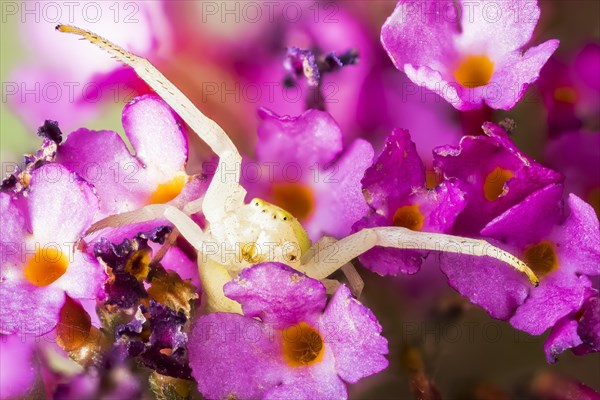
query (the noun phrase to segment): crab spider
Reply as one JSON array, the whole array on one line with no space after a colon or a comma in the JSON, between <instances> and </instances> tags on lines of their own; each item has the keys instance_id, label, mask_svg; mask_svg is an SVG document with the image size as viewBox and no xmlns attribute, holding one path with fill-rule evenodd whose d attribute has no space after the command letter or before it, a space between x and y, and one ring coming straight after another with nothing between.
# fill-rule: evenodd
<instances>
[{"instance_id":1,"label":"crab spider","mask_svg":"<svg viewBox=\"0 0 600 400\"><path fill-rule=\"evenodd\" d=\"M168 205L150 205L138 210L109 217L94 224L86 234L105 228L164 218L172 223L176 229L198 251L198 267L205 295L205 306L210 311L241 312L239 304L225 297L221 288L245 267L259 262L270 261L282 262L315 279L323 280L361 254L376 246L440 251L477 256L489 256L505 262L526 275L532 284L538 286L538 278L526 264L511 254L490 244L486 241L442 234L415 231L398 227L367 228L338 240L326 236L313 245L298 220L283 209L259 199L254 199L249 203L243 202L247 191L240 185L241 157L232 141L218 124L203 114L161 73L147 60L131 53L93 33L73 26L57 25L56 30L81 36L131 67L192 129L218 156L219 162L214 176L204 196L179 209ZM207 226L204 231L188 216L200 211L205 215Z\"/></svg>"}]
</instances>

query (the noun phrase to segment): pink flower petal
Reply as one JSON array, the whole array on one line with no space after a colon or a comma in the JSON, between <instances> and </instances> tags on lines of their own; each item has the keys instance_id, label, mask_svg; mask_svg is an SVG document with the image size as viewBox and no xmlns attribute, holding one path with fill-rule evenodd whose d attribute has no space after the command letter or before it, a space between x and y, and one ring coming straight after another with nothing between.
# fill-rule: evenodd
<instances>
[{"instance_id":1,"label":"pink flower petal","mask_svg":"<svg viewBox=\"0 0 600 400\"><path fill-rule=\"evenodd\" d=\"M297 324L303 321L313 322L325 307L326 299L325 287L319 282L304 275L283 264L277 263L262 263L246 269L234 280L226 284L223 289L226 296L241 303L244 314L248 317L258 317L264 322L280 328Z\"/></svg>"},{"instance_id":2,"label":"pink flower petal","mask_svg":"<svg viewBox=\"0 0 600 400\"><path fill-rule=\"evenodd\" d=\"M188 346L189 358L193 376L196 380L201 393L208 398L221 399L229 397L244 398L261 398L266 389L281 383L281 369L284 368L283 359L278 357L281 353L281 341L275 339L276 332L260 322L237 314L216 313L200 317L195 323L189 336Z\"/></svg>"},{"instance_id":3,"label":"pink flower petal","mask_svg":"<svg viewBox=\"0 0 600 400\"><path fill-rule=\"evenodd\" d=\"M60 147L57 154L57 162L67 166L93 185L99 198L101 212L105 215L111 215L133 210L139 208L145 204L157 184L149 178L147 171L137 158L130 154L124 142L116 132L108 131L92 131L82 128L71 133Z\"/></svg>"},{"instance_id":4,"label":"pink flower petal","mask_svg":"<svg viewBox=\"0 0 600 400\"><path fill-rule=\"evenodd\" d=\"M25 396L34 383L37 372L33 361L35 346L34 342L26 339L21 335L11 335L9 336L0 336L0 394L3 399L10 398L21 398L21 396Z\"/></svg>"},{"instance_id":5,"label":"pink flower petal","mask_svg":"<svg viewBox=\"0 0 600 400\"><path fill-rule=\"evenodd\" d=\"M168 182L179 172L184 170L188 152L188 146L186 137L178 117L164 101L155 95L144 95L137 98L127 104L123 111L122 122L126 133L135 151L136 156L148 170L148 174L153 177L155 182L160 183Z\"/></svg>"},{"instance_id":6,"label":"pink flower petal","mask_svg":"<svg viewBox=\"0 0 600 400\"><path fill-rule=\"evenodd\" d=\"M315 241L323 234L339 237L349 234L353 224L367 213L369 208L363 195L361 181L367 168L371 165L374 155L373 147L367 141L357 138L344 153L340 160L327 171L332 171L316 187L317 206L313 216L306 224L307 233Z\"/></svg>"},{"instance_id":7,"label":"pink flower petal","mask_svg":"<svg viewBox=\"0 0 600 400\"><path fill-rule=\"evenodd\" d=\"M570 313L575 312L581 308L585 299L586 290L591 286L590 280L585 276L577 277L568 273L561 273L560 269L541 280L539 287L532 289L528 298L517 310L515 314L510 320L511 325L516 328L534 335L540 335L547 329L551 327L559 320Z\"/></svg>"},{"instance_id":8,"label":"pink flower petal","mask_svg":"<svg viewBox=\"0 0 600 400\"><path fill-rule=\"evenodd\" d=\"M550 40L531 48L521 55L520 51L510 54L504 56L503 62L496 65L497 69L492 78L490 84L488 84L485 99L486 104L495 109L499 109L510 110L523 96L526 90L530 84L537 80L541 69L558 47L560 41L556 40Z\"/></svg>"},{"instance_id":9,"label":"pink flower petal","mask_svg":"<svg viewBox=\"0 0 600 400\"><path fill-rule=\"evenodd\" d=\"M307 169L314 166L324 168L342 151L342 134L338 125L328 113L316 110L307 110L298 117L280 116L269 110L260 107L258 116L263 120L258 128L258 134L259 140L257 144L256 151L259 161L263 162L267 161L284 160L289 163L297 163L302 169L302 173L307 175L311 172Z\"/></svg>"},{"instance_id":10,"label":"pink flower petal","mask_svg":"<svg viewBox=\"0 0 600 400\"><path fill-rule=\"evenodd\" d=\"M340 377L349 383L354 383L364 377L380 372L388 366L388 362L385 356L388 352L388 342L381 334L381 326L371 311L351 296L349 289L343 284L338 289L329 303L320 321L320 326L326 345L332 348L335 358L335 368Z\"/></svg>"},{"instance_id":11,"label":"pink flower petal","mask_svg":"<svg viewBox=\"0 0 600 400\"><path fill-rule=\"evenodd\" d=\"M76 175L60 164L47 164L32 172L28 202L34 240L40 244L57 243L61 245L74 243L79 237L90 225L96 216L98 209L98 201L90 185L83 181Z\"/></svg>"}]
</instances>

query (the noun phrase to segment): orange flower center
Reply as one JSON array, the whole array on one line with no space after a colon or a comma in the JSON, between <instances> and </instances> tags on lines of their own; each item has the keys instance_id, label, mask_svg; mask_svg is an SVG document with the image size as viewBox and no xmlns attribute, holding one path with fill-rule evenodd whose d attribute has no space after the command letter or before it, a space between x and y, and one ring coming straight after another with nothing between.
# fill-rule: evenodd
<instances>
[{"instance_id":1,"label":"orange flower center","mask_svg":"<svg viewBox=\"0 0 600 400\"><path fill-rule=\"evenodd\" d=\"M314 211L316 203L314 194L311 188L303 184L297 183L276 183L272 185L273 204L287 211L302 222L310 218Z\"/></svg>"},{"instance_id":2,"label":"orange flower center","mask_svg":"<svg viewBox=\"0 0 600 400\"><path fill-rule=\"evenodd\" d=\"M300 322L299 324L289 327L282 331L283 343L282 348L285 361L292 367L297 367L313 365L321 361L324 354L324 343L322 337L316 329L304 322Z\"/></svg>"},{"instance_id":3,"label":"orange flower center","mask_svg":"<svg viewBox=\"0 0 600 400\"><path fill-rule=\"evenodd\" d=\"M560 87L555 89L553 95L554 93L554 99L561 102L566 103L572 104L576 103L577 97L576 91L571 87L566 86L564 87Z\"/></svg>"},{"instance_id":4,"label":"orange flower center","mask_svg":"<svg viewBox=\"0 0 600 400\"><path fill-rule=\"evenodd\" d=\"M179 195L185 185L188 177L184 174L179 174L169 181L165 183L158 185L156 190L152 194L147 204L163 204L168 202L172 200Z\"/></svg>"},{"instance_id":5,"label":"orange flower center","mask_svg":"<svg viewBox=\"0 0 600 400\"><path fill-rule=\"evenodd\" d=\"M424 216L420 211L418 205L409 205L407 206L403 206L397 209L393 217L393 222L394 226L403 227L411 230L418 231L422 230L423 225L424 221Z\"/></svg>"},{"instance_id":6,"label":"orange flower center","mask_svg":"<svg viewBox=\"0 0 600 400\"><path fill-rule=\"evenodd\" d=\"M68 257L59 249L55 247L48 247L37 250L35 254L29 259L24 270L24 276L28 281L37 286L47 286L51 284L61 277L66 271L69 264Z\"/></svg>"},{"instance_id":7,"label":"orange flower center","mask_svg":"<svg viewBox=\"0 0 600 400\"><path fill-rule=\"evenodd\" d=\"M458 83L467 88L475 88L488 84L494 72L494 64L486 55L471 55L463 60L454 72L454 75Z\"/></svg>"},{"instance_id":8,"label":"orange flower center","mask_svg":"<svg viewBox=\"0 0 600 400\"><path fill-rule=\"evenodd\" d=\"M483 190L485 198L489 201L493 201L497 200L500 195L504 192L504 186L507 181L511 179L514 175L511 171L497 167L485 177L485 181L483 186Z\"/></svg>"},{"instance_id":9,"label":"orange flower center","mask_svg":"<svg viewBox=\"0 0 600 400\"><path fill-rule=\"evenodd\" d=\"M559 267L558 258L557 258L554 245L548 241L544 241L526 248L524 258L525 263L532 269L539 278L542 278Z\"/></svg>"}]
</instances>

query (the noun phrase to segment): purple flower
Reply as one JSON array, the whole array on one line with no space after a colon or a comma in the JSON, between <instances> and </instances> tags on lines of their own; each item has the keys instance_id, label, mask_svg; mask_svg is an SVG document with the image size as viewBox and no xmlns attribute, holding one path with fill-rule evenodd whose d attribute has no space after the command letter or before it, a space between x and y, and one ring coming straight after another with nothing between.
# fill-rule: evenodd
<instances>
[{"instance_id":1,"label":"purple flower","mask_svg":"<svg viewBox=\"0 0 600 400\"><path fill-rule=\"evenodd\" d=\"M596 213L600 218L600 158L597 153L600 148L600 131L592 132L574 131L564 133L548 142L545 153L545 164L565 175L565 188L567 192L576 194L594 207Z\"/></svg>"},{"instance_id":2,"label":"purple flower","mask_svg":"<svg viewBox=\"0 0 600 400\"><path fill-rule=\"evenodd\" d=\"M411 140L407 130L394 130L387 140L384 148L374 164L366 171L362 182L364 195L371 208L371 213L353 225L353 230L357 231L363 228L381 226L398 226L419 231L444 233L451 229L456 217L466 205L464 195L455 180L449 180L430 190L426 188L425 168L417 153L415 144ZM396 275L400 273L412 274L418 271L427 253L414 250L403 250L377 247L360 256L360 261L369 269L382 275Z\"/></svg>"},{"instance_id":3,"label":"purple flower","mask_svg":"<svg viewBox=\"0 0 600 400\"><path fill-rule=\"evenodd\" d=\"M114 239L120 235L109 234L93 244L94 250L94 255L110 268L110 276L104 285L106 296L103 303L125 309L135 307L144 299L149 296L144 282L151 281L159 275L167 272L157 266L150 267L153 254L159 246L165 244L166 236L172 232L172 228L168 226L159 226L148 231L132 234L128 237L122 237L118 240ZM189 279L195 288L199 288L199 281L196 263L190 260L183 251L172 245L160 261L161 265L177 274L178 278ZM131 233L131 227L126 230Z\"/></svg>"},{"instance_id":4,"label":"purple flower","mask_svg":"<svg viewBox=\"0 0 600 400\"><path fill-rule=\"evenodd\" d=\"M578 53L565 61L554 55L542 70L538 84L547 112L548 130L551 137L566 132L581 129L583 125L590 127L597 127L600 123L600 80L597 72L600 68L600 44L591 41L579 49Z\"/></svg>"},{"instance_id":5,"label":"purple flower","mask_svg":"<svg viewBox=\"0 0 600 400\"><path fill-rule=\"evenodd\" d=\"M412 81L437 93L460 110L479 109L485 104L496 109L511 109L520 99L529 85L537 79L541 68L558 46L558 40L551 40L523 52L523 48L530 40L540 14L537 2L524 3L518 0L465 2L459 1L456 5L450 0L431 0L413 1L401 0L382 28L381 41L397 68L405 72Z\"/></svg>"},{"instance_id":6,"label":"purple flower","mask_svg":"<svg viewBox=\"0 0 600 400\"><path fill-rule=\"evenodd\" d=\"M187 139L178 118L163 100L154 95L145 95L136 98L124 107L122 120L124 129L136 155L131 155L125 143L115 131L93 131L83 128L71 133L60 147L57 154L57 161L71 168L95 187L100 203L100 210L105 216L138 209L147 204L164 203L180 206L200 196L206 187L206 181L196 176L188 176L185 171L188 151Z\"/></svg>"},{"instance_id":7,"label":"purple flower","mask_svg":"<svg viewBox=\"0 0 600 400\"><path fill-rule=\"evenodd\" d=\"M0 333L31 333L40 335L52 330L59 320L59 312L67 295L74 299L96 298L101 292L101 286L105 278L104 271L95 259L77 248L77 240L90 225L98 211L98 202L91 186L59 164L45 164L31 173L29 181L29 191L22 195L12 196L6 193L0 193L1 224L2 238L1 248L0 303Z\"/></svg>"},{"instance_id":8,"label":"purple flower","mask_svg":"<svg viewBox=\"0 0 600 400\"><path fill-rule=\"evenodd\" d=\"M176 312L169 308L150 299L150 307L141 306L131 322L117 328L115 334L117 338L117 348L121 348L124 353L131 357L138 357L145 365L161 374L186 379L191 379L191 372L187 358L186 346L188 337L182 330L187 318L183 312Z\"/></svg>"},{"instance_id":9,"label":"purple flower","mask_svg":"<svg viewBox=\"0 0 600 400\"><path fill-rule=\"evenodd\" d=\"M249 172L244 174L249 184L254 185L248 189L254 196L262 198L288 211L302 222L310 237L314 240L325 234L338 237L349 234L353 223L366 214L368 208L361 190L360 180L367 168L371 165L373 154L372 146L364 140L358 138L348 148L343 149L342 134L338 125L328 113L316 110L308 110L297 117L279 116L266 109L259 109L259 116L263 119L258 129L259 138L256 147L257 158L261 167L266 169L262 181L252 179ZM248 167L243 171L251 171Z\"/></svg>"},{"instance_id":10,"label":"purple flower","mask_svg":"<svg viewBox=\"0 0 600 400\"><path fill-rule=\"evenodd\" d=\"M195 324L190 335L189 345L190 363L200 391L208 398L340 398L347 398L345 382L354 383L363 378L383 370L389 364L384 356L388 351L386 339L380 336L381 327L370 310L351 297L349 289L345 286L340 286L328 304L325 288L321 283L298 273L286 265L275 263L262 263L246 269L233 281L224 286L225 295L241 303L244 314L216 313L200 317Z\"/></svg>"},{"instance_id":11,"label":"purple flower","mask_svg":"<svg viewBox=\"0 0 600 400\"><path fill-rule=\"evenodd\" d=\"M466 136L461 139L459 146L444 146L434 149L434 165L445 179L455 178L459 180L461 187L466 193L468 201L464 210L457 218L452 232L461 235L478 235L480 230L490 221L521 201L532 193L549 185L563 180L561 175L540 165L528 157L518 149L504 130L497 125L488 122L483 125L484 136Z\"/></svg>"},{"instance_id":12,"label":"purple flower","mask_svg":"<svg viewBox=\"0 0 600 400\"><path fill-rule=\"evenodd\" d=\"M501 247L511 251L525 261L540 279L539 287L533 288L522 276L490 259L474 260L460 256L442 255L441 267L451 285L474 303L484 307L493 318L508 319L513 327L538 336L566 316L581 309L591 288L590 277L600 275L600 232L598 220L592 207L574 195L570 195L567 202L568 210L562 207L562 185L552 184L534 193L487 224L480 233L487 239Z\"/></svg>"},{"instance_id":13,"label":"purple flower","mask_svg":"<svg viewBox=\"0 0 600 400\"><path fill-rule=\"evenodd\" d=\"M553 328L544 345L547 360L550 364L556 362L558 355L568 349L572 349L575 354L580 355L600 351L600 298L597 290L591 289L588 297L581 309L560 320Z\"/></svg>"}]
</instances>

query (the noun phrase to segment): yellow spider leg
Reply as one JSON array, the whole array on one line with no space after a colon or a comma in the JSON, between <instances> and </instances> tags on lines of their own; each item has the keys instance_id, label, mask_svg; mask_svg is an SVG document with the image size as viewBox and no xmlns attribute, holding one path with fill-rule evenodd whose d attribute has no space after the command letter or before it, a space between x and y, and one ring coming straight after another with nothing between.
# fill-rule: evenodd
<instances>
[{"instance_id":1,"label":"yellow spider leg","mask_svg":"<svg viewBox=\"0 0 600 400\"><path fill-rule=\"evenodd\" d=\"M101 48L119 60L133 68L138 75L174 110L219 157L219 164L210 186L206 193L203 212L209 222L216 221L228 211L242 205L246 192L239 184L241 172L241 157L232 141L218 124L198 110L189 99L146 59L133 54L104 38L92 32L71 25L57 25L56 29L61 32L69 33L78 35Z\"/></svg>"},{"instance_id":2,"label":"yellow spider leg","mask_svg":"<svg viewBox=\"0 0 600 400\"><path fill-rule=\"evenodd\" d=\"M375 246L391 247L401 249L409 249L430 250L477 256L489 256L504 262L526 275L531 283L537 287L539 280L532 270L522 261L510 253L494 246L484 240L467 238L436 233L419 232L397 227L366 228L338 241L333 241L329 238L321 243L315 243L316 249L299 269L309 276L316 279L323 279L347 263Z\"/></svg>"}]
</instances>

